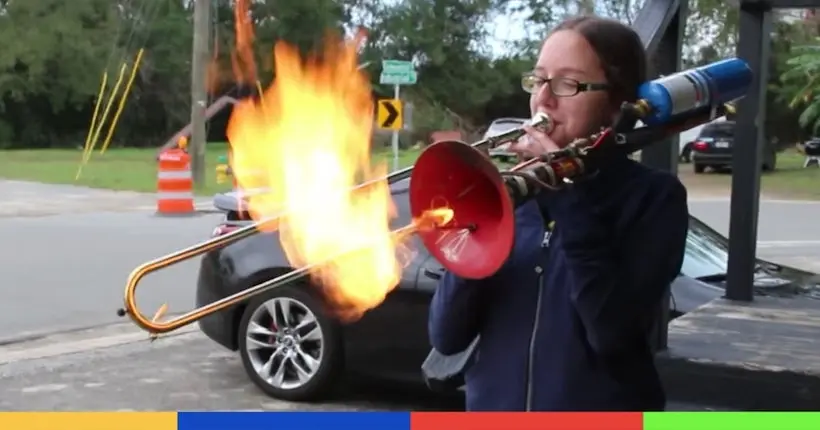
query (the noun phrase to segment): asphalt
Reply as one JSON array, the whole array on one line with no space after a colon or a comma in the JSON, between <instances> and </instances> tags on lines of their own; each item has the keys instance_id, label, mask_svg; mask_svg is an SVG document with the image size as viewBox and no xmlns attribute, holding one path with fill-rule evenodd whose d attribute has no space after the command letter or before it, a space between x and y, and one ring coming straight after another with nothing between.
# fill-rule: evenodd
<instances>
[{"instance_id":1,"label":"asphalt","mask_svg":"<svg viewBox=\"0 0 820 430\"><path fill-rule=\"evenodd\" d=\"M378 410L456 411L463 409L462 397L434 395L421 386L397 385L371 380L366 382L349 376L332 397L321 403L295 403L276 400L265 396L249 381L237 356L215 344L196 331L159 339L155 343L137 339L135 330L109 327L100 329L107 332L109 338L118 337L123 343L112 341L106 346L92 340L106 337L92 331L78 338L71 334L65 335L68 341L60 342L60 334L38 341L29 347L12 346L0 347L0 383L0 411L47 411L88 410L116 411L195 410L269 410L278 411L301 410L363 411ZM690 403L670 403L669 410L716 410ZM52 346L51 352L43 352L42 346Z\"/></svg>"},{"instance_id":2,"label":"asphalt","mask_svg":"<svg viewBox=\"0 0 820 430\"><path fill-rule=\"evenodd\" d=\"M3 322L0 326L0 342L25 338L63 329L98 325L118 321L114 311L121 306L123 290L127 276L138 264L206 239L220 219L219 214L205 214L182 218L156 217L152 210L136 209L128 212L103 212L25 217L6 217L0 225L0 258L4 263L4 282L0 284L0 314ZM790 230L783 232L770 219L798 219L802 216L820 219L820 204L805 205L766 203L761 218L761 246L759 254L785 264L820 271L820 232L816 229L801 234L800 221L785 223ZM167 300L171 312L185 310L193 306L194 288L198 258L148 276L139 290L138 300L147 314ZM729 205L724 202L691 202L692 212L725 231L728 227L714 220L727 215Z\"/></svg>"},{"instance_id":3,"label":"asphalt","mask_svg":"<svg viewBox=\"0 0 820 430\"><path fill-rule=\"evenodd\" d=\"M76 187L0 180L0 261L4 261L0 289L0 343L69 328L98 325L117 321L116 309L121 306L126 277L137 265L165 254L207 239L220 218L218 214L201 213L188 217L172 218L156 216L153 196L136 193L124 193ZM194 282L198 260L196 259L148 276L137 298L149 310L168 300L172 311L185 310L193 304ZM210 199L205 199L198 205L205 208Z\"/></svg>"},{"instance_id":4,"label":"asphalt","mask_svg":"<svg viewBox=\"0 0 820 430\"><path fill-rule=\"evenodd\" d=\"M151 194L126 191L115 191L68 185L50 184L44 184L32 182L0 179L0 194L2 198L0 206L0 217L19 217L44 216L71 213L89 213L103 211L114 211L118 212L152 208L155 204L155 196Z\"/></svg>"},{"instance_id":5,"label":"asphalt","mask_svg":"<svg viewBox=\"0 0 820 430\"><path fill-rule=\"evenodd\" d=\"M761 200L758 222L758 242L757 253L758 257L791 266L820 273L820 230L817 226L817 222L820 218L820 201ZM690 212L720 233L728 237L730 226L730 203L728 199L692 199L689 203Z\"/></svg>"},{"instance_id":6,"label":"asphalt","mask_svg":"<svg viewBox=\"0 0 820 430\"><path fill-rule=\"evenodd\" d=\"M820 216L820 201L778 200L761 200L758 221L758 240L763 242L780 241L799 241L820 242L820 231L817 227L817 221ZM730 199L691 199L689 203L690 212L721 233L728 235L730 223Z\"/></svg>"}]
</instances>

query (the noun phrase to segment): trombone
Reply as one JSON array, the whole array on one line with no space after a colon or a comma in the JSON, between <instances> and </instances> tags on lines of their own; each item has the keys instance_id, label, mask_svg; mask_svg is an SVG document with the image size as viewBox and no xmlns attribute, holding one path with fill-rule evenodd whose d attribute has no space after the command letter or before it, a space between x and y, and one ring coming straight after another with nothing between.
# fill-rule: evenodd
<instances>
[{"instance_id":1,"label":"trombone","mask_svg":"<svg viewBox=\"0 0 820 430\"><path fill-rule=\"evenodd\" d=\"M238 241L256 234L268 227L275 226L282 215L264 219L224 235L213 238L142 264L133 270L126 281L124 307L117 310L118 317L128 316L138 326L149 333L151 339L155 339L158 335L170 332L191 324L209 315L252 298L267 291L292 282L303 277L323 263L312 264L292 271L211 303L192 310L168 320L162 320L168 309L168 305L164 304L149 318L140 312L135 298L138 285L146 275L160 270ZM492 148L501 144L517 140L525 134L522 126L468 145L460 144L475 151L486 148ZM386 179L390 184L410 177L415 166L410 166L394 172L385 177L361 183L349 191L354 192ZM539 113L534 116L529 123L533 127L547 131L552 125L551 119L545 114ZM393 231L393 235L407 235L415 232L421 227L415 223ZM523 163L515 168L523 167L531 163Z\"/></svg>"}]
</instances>

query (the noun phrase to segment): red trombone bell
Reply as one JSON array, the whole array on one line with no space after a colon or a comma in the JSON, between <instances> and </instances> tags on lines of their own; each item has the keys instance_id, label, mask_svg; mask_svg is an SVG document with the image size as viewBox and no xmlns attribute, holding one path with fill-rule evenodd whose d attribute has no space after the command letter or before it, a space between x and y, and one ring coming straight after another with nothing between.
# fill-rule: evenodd
<instances>
[{"instance_id":1,"label":"red trombone bell","mask_svg":"<svg viewBox=\"0 0 820 430\"><path fill-rule=\"evenodd\" d=\"M513 248L515 227L513 205L499 170L485 154L469 145L459 141L447 140L433 143L421 153L412 172L409 188L410 211L415 219L428 210L446 207L453 210L454 216L448 223L438 228L421 230L417 234L430 253L450 272L460 277L470 279L482 279L493 275L504 265Z\"/></svg>"}]
</instances>

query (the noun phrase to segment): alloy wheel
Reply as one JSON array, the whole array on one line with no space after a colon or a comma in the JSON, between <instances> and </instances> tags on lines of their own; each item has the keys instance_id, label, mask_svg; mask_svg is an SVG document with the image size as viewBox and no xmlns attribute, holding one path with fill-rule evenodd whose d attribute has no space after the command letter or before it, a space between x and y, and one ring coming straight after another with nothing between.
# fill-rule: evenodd
<instances>
[{"instance_id":1,"label":"alloy wheel","mask_svg":"<svg viewBox=\"0 0 820 430\"><path fill-rule=\"evenodd\" d=\"M322 328L313 312L301 301L287 297L276 297L264 302L254 310L247 327L245 347L251 365L260 378L272 386L284 390L292 390L302 387L314 377L322 364L325 342Z\"/></svg>"}]
</instances>

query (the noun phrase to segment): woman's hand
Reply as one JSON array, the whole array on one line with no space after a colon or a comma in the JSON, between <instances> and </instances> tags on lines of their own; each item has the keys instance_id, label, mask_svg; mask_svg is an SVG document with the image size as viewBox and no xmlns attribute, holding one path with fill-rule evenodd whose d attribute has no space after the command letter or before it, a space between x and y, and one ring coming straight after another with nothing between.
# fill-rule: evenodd
<instances>
[{"instance_id":1,"label":"woman's hand","mask_svg":"<svg viewBox=\"0 0 820 430\"><path fill-rule=\"evenodd\" d=\"M524 125L523 127L527 134L523 136L509 146L509 151L517 154L521 159L527 159L540 156L546 153L557 151L561 148L545 133L529 125Z\"/></svg>"}]
</instances>

